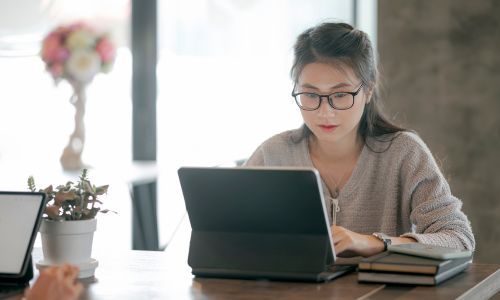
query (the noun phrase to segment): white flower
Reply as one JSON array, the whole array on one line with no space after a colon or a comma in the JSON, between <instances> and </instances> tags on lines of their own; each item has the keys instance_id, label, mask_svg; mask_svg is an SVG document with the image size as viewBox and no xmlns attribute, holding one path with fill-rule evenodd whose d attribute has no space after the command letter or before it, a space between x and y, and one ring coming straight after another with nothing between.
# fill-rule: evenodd
<instances>
[{"instance_id":1,"label":"white flower","mask_svg":"<svg viewBox=\"0 0 500 300\"><path fill-rule=\"evenodd\" d=\"M93 48L96 41L96 38L94 34L88 30L84 29L80 29L70 33L67 38L65 43L67 48L72 51L75 51L81 49L86 49Z\"/></svg>"},{"instance_id":2,"label":"white flower","mask_svg":"<svg viewBox=\"0 0 500 300\"><path fill-rule=\"evenodd\" d=\"M67 61L66 64L66 71L70 78L82 83L89 83L93 78L100 70L101 66L101 61L100 57L97 52L86 50L75 50Z\"/></svg>"}]
</instances>

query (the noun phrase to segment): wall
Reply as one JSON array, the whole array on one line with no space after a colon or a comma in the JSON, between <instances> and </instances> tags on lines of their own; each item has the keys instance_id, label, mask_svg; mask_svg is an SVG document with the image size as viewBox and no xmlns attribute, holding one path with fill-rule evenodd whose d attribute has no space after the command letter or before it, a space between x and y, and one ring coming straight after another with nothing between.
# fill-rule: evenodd
<instances>
[{"instance_id":1,"label":"wall","mask_svg":"<svg viewBox=\"0 0 500 300\"><path fill-rule=\"evenodd\" d=\"M401 123L416 130L432 150L451 186L453 193L464 201L463 209L471 221L477 244L475 262L500 262L500 87L500 1L490 0L447 0L431 1L409 0L378 0L378 47L383 78L385 102L389 112Z\"/></svg>"}]
</instances>

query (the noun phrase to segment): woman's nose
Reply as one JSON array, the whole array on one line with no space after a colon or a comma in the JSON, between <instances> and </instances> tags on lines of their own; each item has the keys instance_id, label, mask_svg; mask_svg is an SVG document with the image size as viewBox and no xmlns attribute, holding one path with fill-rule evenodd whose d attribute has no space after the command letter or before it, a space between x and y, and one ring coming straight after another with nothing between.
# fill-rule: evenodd
<instances>
[{"instance_id":1,"label":"woman's nose","mask_svg":"<svg viewBox=\"0 0 500 300\"><path fill-rule=\"evenodd\" d=\"M322 96L320 100L320 106L318 109L319 114L322 115L330 115L335 114L336 110L331 106L328 100L328 97L324 96Z\"/></svg>"}]
</instances>

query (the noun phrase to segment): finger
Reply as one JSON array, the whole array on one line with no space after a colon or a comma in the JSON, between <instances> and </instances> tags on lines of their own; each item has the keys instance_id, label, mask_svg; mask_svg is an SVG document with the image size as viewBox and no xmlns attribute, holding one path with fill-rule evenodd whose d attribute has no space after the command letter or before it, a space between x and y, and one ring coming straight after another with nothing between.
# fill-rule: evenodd
<instances>
[{"instance_id":1,"label":"finger","mask_svg":"<svg viewBox=\"0 0 500 300\"><path fill-rule=\"evenodd\" d=\"M82 283L78 282L76 282L76 284L74 288L75 294L77 296L81 295L84 289L84 287Z\"/></svg>"},{"instance_id":2,"label":"finger","mask_svg":"<svg viewBox=\"0 0 500 300\"><path fill-rule=\"evenodd\" d=\"M58 281L62 281L66 278L65 271L66 268L63 266L59 266L55 268L54 275Z\"/></svg>"},{"instance_id":3,"label":"finger","mask_svg":"<svg viewBox=\"0 0 500 300\"><path fill-rule=\"evenodd\" d=\"M76 268L75 266L68 264L66 264L62 266L63 269L65 274L68 275L72 274L74 273L74 269Z\"/></svg>"},{"instance_id":4,"label":"finger","mask_svg":"<svg viewBox=\"0 0 500 300\"><path fill-rule=\"evenodd\" d=\"M64 279L67 278L68 274L68 267L65 263L64 265L59 266L58 271L59 276L60 274L60 279Z\"/></svg>"},{"instance_id":5,"label":"finger","mask_svg":"<svg viewBox=\"0 0 500 300\"><path fill-rule=\"evenodd\" d=\"M61 283L60 285L60 289L59 293L62 295L65 295L64 298L66 300L78 299L81 294L83 293L84 287L80 282L76 281L72 281L70 282Z\"/></svg>"},{"instance_id":6,"label":"finger","mask_svg":"<svg viewBox=\"0 0 500 300\"><path fill-rule=\"evenodd\" d=\"M79 268L77 266L71 265L70 265L68 269L68 274L71 278L76 279L79 274Z\"/></svg>"},{"instance_id":7,"label":"finger","mask_svg":"<svg viewBox=\"0 0 500 300\"><path fill-rule=\"evenodd\" d=\"M335 231L344 231L345 229L344 227L337 225L333 225L332 227L334 228L331 228Z\"/></svg>"},{"instance_id":8,"label":"finger","mask_svg":"<svg viewBox=\"0 0 500 300\"><path fill-rule=\"evenodd\" d=\"M79 268L73 265L67 264L63 266L62 267L62 271L64 278L66 278L72 280L76 279L79 273Z\"/></svg>"},{"instance_id":9,"label":"finger","mask_svg":"<svg viewBox=\"0 0 500 300\"><path fill-rule=\"evenodd\" d=\"M348 245L346 245L348 244L344 242L340 242L336 245L335 246L335 251L336 255L338 255L345 251L346 250Z\"/></svg>"},{"instance_id":10,"label":"finger","mask_svg":"<svg viewBox=\"0 0 500 300\"><path fill-rule=\"evenodd\" d=\"M53 266L51 267L45 268L42 272L41 274L52 275L56 273L57 271L57 267Z\"/></svg>"},{"instance_id":11,"label":"finger","mask_svg":"<svg viewBox=\"0 0 500 300\"><path fill-rule=\"evenodd\" d=\"M64 289L63 295L64 293L65 297L64 299L67 300L79 299L84 290L84 286L80 283L78 282L74 282L74 285L68 286L67 285Z\"/></svg>"},{"instance_id":12,"label":"finger","mask_svg":"<svg viewBox=\"0 0 500 300\"><path fill-rule=\"evenodd\" d=\"M345 231L341 229L336 229L334 233L333 234L333 238L334 244L338 243L344 239L345 237Z\"/></svg>"}]
</instances>

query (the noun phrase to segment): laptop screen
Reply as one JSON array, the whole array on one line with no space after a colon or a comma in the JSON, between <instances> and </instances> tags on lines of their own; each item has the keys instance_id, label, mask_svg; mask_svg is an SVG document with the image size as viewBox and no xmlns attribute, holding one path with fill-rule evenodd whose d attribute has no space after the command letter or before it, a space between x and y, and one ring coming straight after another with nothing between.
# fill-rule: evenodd
<instances>
[{"instance_id":1,"label":"laptop screen","mask_svg":"<svg viewBox=\"0 0 500 300\"><path fill-rule=\"evenodd\" d=\"M0 236L1 246L0 267L0 276L5 277L20 275L25 271L26 265L29 259L38 228L40 216L42 216L44 204L44 194L39 193L5 192L0 192Z\"/></svg>"}]
</instances>

